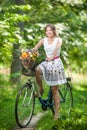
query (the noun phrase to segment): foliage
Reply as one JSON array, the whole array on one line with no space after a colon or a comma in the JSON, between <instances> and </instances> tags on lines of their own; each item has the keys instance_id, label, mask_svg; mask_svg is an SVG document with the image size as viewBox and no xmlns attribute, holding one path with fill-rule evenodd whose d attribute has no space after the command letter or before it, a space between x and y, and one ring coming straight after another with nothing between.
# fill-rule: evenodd
<instances>
[{"instance_id":1,"label":"foliage","mask_svg":"<svg viewBox=\"0 0 87 130\"><path fill-rule=\"evenodd\" d=\"M23 81L25 83L27 79L25 76L25 78L23 77L22 83L19 85L14 85L14 88L11 86L9 81L7 80L9 80L9 76L6 74L0 74L0 113L1 111L0 116L0 130L11 130L17 126L15 119L15 112L14 114L15 108L15 104L16 96L18 91L19 90L17 89L23 85ZM34 107L36 107L35 114L36 114L41 111L40 104L38 103L38 99L36 102L36 106Z\"/></svg>"},{"instance_id":2,"label":"foliage","mask_svg":"<svg viewBox=\"0 0 87 130\"><path fill-rule=\"evenodd\" d=\"M30 1L28 0L24 0L24 3L21 5L16 5L14 0L1 0L0 3L0 57L0 64L10 65L13 59L13 55L12 54L14 45L19 45L20 48L17 48L15 53L20 54L20 50L23 48L32 48L40 39L44 37L44 28L46 24L51 23L55 24L57 28L57 30L59 34L63 39L63 43L61 53L62 61L71 66L72 69L76 71L85 72L86 74L87 68L87 28L87 0L34 0ZM7 75L1 75L0 73L0 104L1 108L0 119L0 128L4 129L4 128L8 127L8 130L15 126L15 120L13 119L14 115L14 106L16 90L6 81ZM78 125L82 127L86 127L85 122L87 122L86 116L87 112L82 108L87 108L86 104L87 100L86 93L85 95L86 90L85 89L87 85L84 85L85 81L82 86L80 83L75 85L76 86L74 90L74 96L77 97L75 101L76 101L75 109L72 114L71 117L67 117L63 122L64 127L71 124L72 123L71 127L73 126L72 125L77 127ZM40 50L41 54L39 61L40 60L42 59L44 54L43 50L43 46ZM53 122L48 119L51 125ZM60 125L62 121L62 119L60 119ZM73 116L76 120L73 121ZM47 126L44 126L49 128L48 124ZM78 115L80 115L80 120ZM74 116L77 115L77 117ZM42 122L41 125L43 125Z\"/></svg>"},{"instance_id":3,"label":"foliage","mask_svg":"<svg viewBox=\"0 0 87 130\"><path fill-rule=\"evenodd\" d=\"M65 115L61 117L61 115L59 119L60 120L55 121L53 120L53 116L51 112L48 109L48 112L44 113L44 115L40 121L38 123L36 127L36 130L54 130L55 126L56 126L60 129L59 130L78 130L86 130L87 126L87 86L86 88L87 84L86 76L84 76L83 79L77 82L74 79L73 87L74 105L74 107L70 116ZM0 118L0 128L7 130L10 130L17 126L15 119L14 110L15 101L17 93L19 86L14 87L14 90L10 85L7 78L9 76L3 75L1 73L0 78L0 82L1 86L0 91L0 111L1 109ZM39 113L37 112L42 112L40 104L37 99L36 101L35 110L35 114ZM23 76L24 82L27 82L24 80L27 80L25 76L25 79ZM23 86L23 81L22 84ZM76 76L77 78L77 75Z\"/></svg>"},{"instance_id":4,"label":"foliage","mask_svg":"<svg viewBox=\"0 0 87 130\"><path fill-rule=\"evenodd\" d=\"M22 49L23 48L32 48L43 36L44 38L44 26L48 23L52 23L56 25L58 31L60 36L63 38L62 53L61 53L63 61L67 64L70 64L74 70L84 71L87 69L86 65L87 63L86 59L87 51L86 46L87 48L87 29L86 31L87 25L87 16L86 18L87 11L87 7L86 0L75 1L73 0L54 0L56 1L48 0L44 0L40 1L40 0L35 1L33 0L31 1L25 0L25 3L22 5L15 5L15 1L13 0L12 2L8 0L3 3L5 4L1 4L0 13L0 33L1 37L0 42L1 45L0 50L0 61L3 63L11 63L12 58L12 54L13 44L20 44ZM20 26L17 25L20 21L23 27L20 31Z\"/></svg>"},{"instance_id":5,"label":"foliage","mask_svg":"<svg viewBox=\"0 0 87 130\"><path fill-rule=\"evenodd\" d=\"M38 122L37 129L35 130L43 130L47 129L52 130L74 130L72 129L77 130L86 130L87 126L86 121L87 123L86 113L84 112L80 112L77 110L73 110L73 112L71 116L67 117L62 117L60 118L56 121L52 120L52 116L51 118L50 114L45 114L45 116L41 119L42 120ZM47 119L47 123L46 121Z\"/></svg>"},{"instance_id":6,"label":"foliage","mask_svg":"<svg viewBox=\"0 0 87 130\"><path fill-rule=\"evenodd\" d=\"M86 92L87 94L87 90L86 85L87 87L86 77L84 77L83 80L78 81L80 82L75 82L76 80L74 81L73 86L73 92L74 102L74 106L70 115L60 115L58 120L54 121L56 120L53 120L53 116L50 112L44 113L44 115L38 123L37 122L36 130L86 130L87 128L87 96Z\"/></svg>"},{"instance_id":7,"label":"foliage","mask_svg":"<svg viewBox=\"0 0 87 130\"><path fill-rule=\"evenodd\" d=\"M0 109L1 113L0 116L1 114L0 119L0 129L3 130L11 129L12 127L13 122L15 121L13 117L14 117L14 102L15 94L14 96L13 91L11 87L7 87L9 86L9 83L7 77L4 75L0 74L0 85L1 83L0 88ZM7 124L6 121L7 122L9 123ZM10 124L10 125L11 126L7 125Z\"/></svg>"}]
</instances>

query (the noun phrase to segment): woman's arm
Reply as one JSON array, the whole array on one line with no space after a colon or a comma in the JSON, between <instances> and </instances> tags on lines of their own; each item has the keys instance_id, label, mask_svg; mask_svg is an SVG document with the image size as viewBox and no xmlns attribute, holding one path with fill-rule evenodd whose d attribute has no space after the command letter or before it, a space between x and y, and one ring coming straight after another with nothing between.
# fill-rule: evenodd
<instances>
[{"instance_id":1,"label":"woman's arm","mask_svg":"<svg viewBox=\"0 0 87 130\"><path fill-rule=\"evenodd\" d=\"M57 45L53 53L52 57L54 58L57 54L59 48L61 48L62 43L62 39L60 38L59 37Z\"/></svg>"},{"instance_id":2,"label":"woman's arm","mask_svg":"<svg viewBox=\"0 0 87 130\"><path fill-rule=\"evenodd\" d=\"M37 51L43 44L43 39L41 39L36 45L33 49L35 51Z\"/></svg>"}]
</instances>

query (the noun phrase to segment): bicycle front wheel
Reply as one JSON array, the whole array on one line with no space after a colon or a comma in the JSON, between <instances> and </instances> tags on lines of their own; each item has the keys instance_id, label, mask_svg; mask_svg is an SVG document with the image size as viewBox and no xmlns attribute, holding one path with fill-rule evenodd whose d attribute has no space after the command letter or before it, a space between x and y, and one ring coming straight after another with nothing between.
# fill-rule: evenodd
<instances>
[{"instance_id":1,"label":"bicycle front wheel","mask_svg":"<svg viewBox=\"0 0 87 130\"><path fill-rule=\"evenodd\" d=\"M69 115L73 106L73 100L72 89L69 83L68 82L65 84L60 86L59 90L60 100L60 115L67 115L68 114Z\"/></svg>"},{"instance_id":2,"label":"bicycle front wheel","mask_svg":"<svg viewBox=\"0 0 87 130\"><path fill-rule=\"evenodd\" d=\"M27 84L25 85L20 89L16 98L15 107L15 115L16 121L19 127L23 128L27 126L30 122L33 115L34 109L34 107L35 101L33 88L31 87Z\"/></svg>"}]
</instances>

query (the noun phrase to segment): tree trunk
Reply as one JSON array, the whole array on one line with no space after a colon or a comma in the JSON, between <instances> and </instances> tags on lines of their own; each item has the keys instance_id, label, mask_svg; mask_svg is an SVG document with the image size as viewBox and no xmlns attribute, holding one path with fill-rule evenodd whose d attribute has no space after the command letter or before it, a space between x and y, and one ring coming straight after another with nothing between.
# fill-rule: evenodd
<instances>
[{"instance_id":1,"label":"tree trunk","mask_svg":"<svg viewBox=\"0 0 87 130\"><path fill-rule=\"evenodd\" d=\"M20 71L21 73L21 63L19 57L19 50L18 52L20 45L18 44L14 44L13 46L13 50L12 54L13 56L13 60L11 66L11 76L10 80L11 78L11 83L20 83L21 75Z\"/></svg>"},{"instance_id":2,"label":"tree trunk","mask_svg":"<svg viewBox=\"0 0 87 130\"><path fill-rule=\"evenodd\" d=\"M13 60L11 66L11 71L10 76L11 74L10 79L11 83L15 84L14 83L20 84L18 83L20 83L21 75L21 63L19 57L20 52L19 54L19 52L20 44L18 43L15 44L14 42L12 56L13 56ZM21 36L22 34L22 32L24 27L24 23L23 22L19 22L18 25L20 28ZM20 5L25 3L25 0L15 0L15 3L18 5ZM24 12L20 12L20 11L17 13L22 13Z\"/></svg>"}]
</instances>

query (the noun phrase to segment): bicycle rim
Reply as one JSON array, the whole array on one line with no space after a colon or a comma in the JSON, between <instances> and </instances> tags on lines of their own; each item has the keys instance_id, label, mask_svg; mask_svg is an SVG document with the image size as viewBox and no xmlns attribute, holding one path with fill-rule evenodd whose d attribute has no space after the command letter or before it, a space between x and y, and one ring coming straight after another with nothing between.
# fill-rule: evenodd
<instances>
[{"instance_id":1,"label":"bicycle rim","mask_svg":"<svg viewBox=\"0 0 87 130\"><path fill-rule=\"evenodd\" d=\"M18 125L18 126L23 128L27 126L30 122L34 111L34 106L35 102L34 93L32 88L28 88L30 87L27 85L23 86L19 91L16 99L15 108L15 113L16 121Z\"/></svg>"},{"instance_id":2,"label":"bicycle rim","mask_svg":"<svg viewBox=\"0 0 87 130\"><path fill-rule=\"evenodd\" d=\"M60 93L60 115L67 115L68 114L69 115L73 106L73 101L72 90L69 83L65 84L61 86L60 85L59 92L60 90L59 94L61 91L62 95Z\"/></svg>"}]
</instances>

